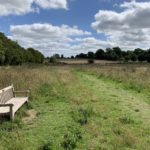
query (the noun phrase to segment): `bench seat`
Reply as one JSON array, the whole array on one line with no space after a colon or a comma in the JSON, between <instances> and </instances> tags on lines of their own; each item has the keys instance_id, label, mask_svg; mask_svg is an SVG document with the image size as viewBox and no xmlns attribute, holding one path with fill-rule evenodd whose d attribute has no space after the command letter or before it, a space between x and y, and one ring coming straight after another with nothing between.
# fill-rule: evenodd
<instances>
[{"instance_id":1,"label":"bench seat","mask_svg":"<svg viewBox=\"0 0 150 150\"><path fill-rule=\"evenodd\" d=\"M15 97L17 98L12 98L4 104L13 104L12 110L13 108L13 113L15 113L22 105L28 101L28 97ZM0 107L0 114L9 114L10 112L10 107Z\"/></svg>"},{"instance_id":2,"label":"bench seat","mask_svg":"<svg viewBox=\"0 0 150 150\"><path fill-rule=\"evenodd\" d=\"M27 102L28 102L29 94L30 91L29 90L17 91L14 90L14 86L12 85L10 86L5 88L1 90L0 91L0 118L2 114L2 116L9 115L12 120L14 119L15 114L20 107L21 109L21 106ZM17 95L22 95L18 97Z\"/></svg>"}]
</instances>

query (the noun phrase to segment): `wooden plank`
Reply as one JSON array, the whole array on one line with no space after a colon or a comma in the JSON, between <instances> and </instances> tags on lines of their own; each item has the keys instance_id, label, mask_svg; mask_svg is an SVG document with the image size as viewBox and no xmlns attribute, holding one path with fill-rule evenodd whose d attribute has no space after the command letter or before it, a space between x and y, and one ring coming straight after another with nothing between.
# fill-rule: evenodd
<instances>
[{"instance_id":1,"label":"wooden plank","mask_svg":"<svg viewBox=\"0 0 150 150\"><path fill-rule=\"evenodd\" d=\"M26 97L30 97L29 96L30 91L28 90L24 91L13 91L14 93L14 97L16 97L16 94L21 93L21 94L25 94Z\"/></svg>"},{"instance_id":2,"label":"wooden plank","mask_svg":"<svg viewBox=\"0 0 150 150\"><path fill-rule=\"evenodd\" d=\"M0 103L1 105L1 100L2 94L2 90L0 90Z\"/></svg>"},{"instance_id":3,"label":"wooden plank","mask_svg":"<svg viewBox=\"0 0 150 150\"><path fill-rule=\"evenodd\" d=\"M13 109L14 114L24 103L28 101L28 98L26 97L16 97L18 98L13 98L5 104L13 104L13 106L14 104Z\"/></svg>"},{"instance_id":4,"label":"wooden plank","mask_svg":"<svg viewBox=\"0 0 150 150\"><path fill-rule=\"evenodd\" d=\"M8 90L13 89L13 86L12 85L7 87L3 89L1 90L4 91L4 92Z\"/></svg>"},{"instance_id":5,"label":"wooden plank","mask_svg":"<svg viewBox=\"0 0 150 150\"><path fill-rule=\"evenodd\" d=\"M1 90L2 92L1 91L0 102L2 104L4 104L9 100L14 97L13 90L13 86L12 85L10 86L5 88Z\"/></svg>"},{"instance_id":6,"label":"wooden plank","mask_svg":"<svg viewBox=\"0 0 150 150\"><path fill-rule=\"evenodd\" d=\"M27 97L21 98L23 97L19 98L13 98L9 100L6 104L9 104L7 105L12 104L13 104L12 111L11 113L10 111L10 107L0 107L0 114L14 113L26 102L28 101L28 98Z\"/></svg>"}]
</instances>

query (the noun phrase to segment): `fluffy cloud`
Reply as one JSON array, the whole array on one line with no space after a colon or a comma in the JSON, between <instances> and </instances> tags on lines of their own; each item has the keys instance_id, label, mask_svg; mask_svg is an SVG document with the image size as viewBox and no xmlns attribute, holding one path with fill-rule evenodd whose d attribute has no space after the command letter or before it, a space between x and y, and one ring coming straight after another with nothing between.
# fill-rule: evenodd
<instances>
[{"instance_id":1,"label":"fluffy cloud","mask_svg":"<svg viewBox=\"0 0 150 150\"><path fill-rule=\"evenodd\" d=\"M105 41L97 39L91 36L92 37L81 38L77 38L73 41L76 42L78 42L78 44L73 45L72 48L74 51L79 50L78 54L80 52L85 52L85 53L89 51L94 51L100 48L104 48L104 49L106 48L115 46L112 42L108 41Z\"/></svg>"},{"instance_id":2,"label":"fluffy cloud","mask_svg":"<svg viewBox=\"0 0 150 150\"><path fill-rule=\"evenodd\" d=\"M95 16L95 22L92 23L92 28L96 30L99 33L104 33L106 37L116 45L120 45L125 49L140 47L146 48L150 47L150 2L140 2L133 1L129 2L125 2L119 6L122 10L122 12L118 12L105 10L100 10Z\"/></svg>"},{"instance_id":3,"label":"fluffy cloud","mask_svg":"<svg viewBox=\"0 0 150 150\"><path fill-rule=\"evenodd\" d=\"M21 0L0 0L0 11L1 9L0 14L0 16L6 16L11 14L15 14L18 15L23 14L34 11L34 9L33 9L31 4L33 3L33 0L23 0L25 1Z\"/></svg>"},{"instance_id":4,"label":"fluffy cloud","mask_svg":"<svg viewBox=\"0 0 150 150\"><path fill-rule=\"evenodd\" d=\"M63 9L67 9L67 1L65 0L35 0L36 4L45 9L50 9L48 8L52 9L50 8L57 9L62 8Z\"/></svg>"},{"instance_id":5,"label":"fluffy cloud","mask_svg":"<svg viewBox=\"0 0 150 150\"><path fill-rule=\"evenodd\" d=\"M11 25L10 30L12 33L12 37L13 39L18 41L22 46L27 47L33 47L40 50L46 55L50 55L53 53L63 53L65 50L66 55L69 55L69 50L70 52L74 51L77 43L84 43L81 41L79 41L79 37L86 38L87 36L91 36L91 33L86 31L84 31L75 26L71 27L67 25L55 26L52 25L47 23L43 24L37 23L36 24L26 25L20 25L12 26ZM82 47L77 47L80 48Z\"/></svg>"},{"instance_id":6,"label":"fluffy cloud","mask_svg":"<svg viewBox=\"0 0 150 150\"><path fill-rule=\"evenodd\" d=\"M15 15L21 15L31 12L35 12L39 11L40 8L47 9L67 9L67 0L0 0L0 16Z\"/></svg>"},{"instance_id":7,"label":"fluffy cloud","mask_svg":"<svg viewBox=\"0 0 150 150\"><path fill-rule=\"evenodd\" d=\"M82 52L95 51L96 49L110 47L114 46L112 42L108 41L102 41L97 39L93 37L92 36L90 32L84 31L75 26L73 27L67 26L69 25L54 26L50 24L44 23L46 24L42 24L36 23L37 24L25 25L21 25L11 26L10 31L11 29L12 34L11 38L18 41L22 46L28 48L28 47L32 47L39 50L47 56L48 56L52 55L56 53L63 54L67 56L75 55L80 53Z\"/></svg>"}]
</instances>

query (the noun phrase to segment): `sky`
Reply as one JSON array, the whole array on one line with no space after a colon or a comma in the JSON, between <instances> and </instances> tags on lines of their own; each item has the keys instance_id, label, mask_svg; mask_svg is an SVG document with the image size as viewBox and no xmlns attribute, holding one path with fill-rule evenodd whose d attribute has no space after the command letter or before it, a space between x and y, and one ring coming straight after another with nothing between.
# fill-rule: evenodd
<instances>
[{"instance_id":1,"label":"sky","mask_svg":"<svg viewBox=\"0 0 150 150\"><path fill-rule=\"evenodd\" d=\"M133 50L138 47L141 48L146 49L150 48L150 0L0 0L0 32L3 32L7 37L12 39L16 41L25 48L32 47L42 52L46 56L50 56L57 53L67 56L75 55L81 53L87 53L89 50L94 52L98 49L102 48L103 49L110 48L118 46L124 50Z\"/></svg>"}]
</instances>

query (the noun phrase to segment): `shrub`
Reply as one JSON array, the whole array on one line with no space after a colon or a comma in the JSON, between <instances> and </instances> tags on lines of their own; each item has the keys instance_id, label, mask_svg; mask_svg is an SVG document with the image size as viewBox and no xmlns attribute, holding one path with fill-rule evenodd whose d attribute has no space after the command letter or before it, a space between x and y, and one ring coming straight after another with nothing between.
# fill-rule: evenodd
<instances>
[{"instance_id":1,"label":"shrub","mask_svg":"<svg viewBox=\"0 0 150 150\"><path fill-rule=\"evenodd\" d=\"M94 63L94 59L89 59L88 62L89 64L93 64Z\"/></svg>"},{"instance_id":2,"label":"shrub","mask_svg":"<svg viewBox=\"0 0 150 150\"><path fill-rule=\"evenodd\" d=\"M57 63L57 58L55 57L51 57L49 60L50 63Z\"/></svg>"},{"instance_id":3,"label":"shrub","mask_svg":"<svg viewBox=\"0 0 150 150\"><path fill-rule=\"evenodd\" d=\"M71 150L77 147L76 146L76 145L79 140L82 139L82 136L80 131L76 128L71 128L71 129L68 133L64 135L63 142L61 143L62 147L66 150Z\"/></svg>"}]
</instances>

